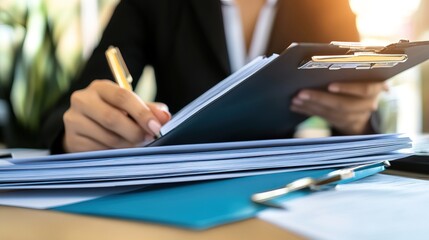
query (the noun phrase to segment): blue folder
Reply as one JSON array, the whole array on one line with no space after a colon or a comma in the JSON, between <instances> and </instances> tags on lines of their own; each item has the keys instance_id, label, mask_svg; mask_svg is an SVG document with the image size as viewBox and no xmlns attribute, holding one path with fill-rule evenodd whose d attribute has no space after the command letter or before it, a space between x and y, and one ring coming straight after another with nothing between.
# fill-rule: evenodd
<instances>
[{"instance_id":1,"label":"blue folder","mask_svg":"<svg viewBox=\"0 0 429 240\"><path fill-rule=\"evenodd\" d=\"M126 193L118 194L73 204L52 208L54 210L73 213L151 222L165 224L199 230L246 219L253 217L266 207L251 202L251 196L255 193L281 187L290 182L305 177L321 177L334 169L324 169L322 170L314 170L279 173L223 180L218 180L170 185L158 185ZM309 193L305 191L300 191L288 196L289 199Z\"/></svg>"}]
</instances>

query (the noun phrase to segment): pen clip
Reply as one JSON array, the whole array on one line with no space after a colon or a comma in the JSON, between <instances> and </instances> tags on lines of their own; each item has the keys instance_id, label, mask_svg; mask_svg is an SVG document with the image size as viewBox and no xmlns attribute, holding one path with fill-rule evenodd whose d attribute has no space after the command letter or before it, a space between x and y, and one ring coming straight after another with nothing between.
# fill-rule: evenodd
<instances>
[{"instance_id":1,"label":"pen clip","mask_svg":"<svg viewBox=\"0 0 429 240\"><path fill-rule=\"evenodd\" d=\"M251 200L255 203L263 205L270 207L279 208L284 208L282 205L269 201L278 197L283 196L292 192L308 188L312 191L318 191L331 189L335 187L339 183L343 184L351 181L355 181L368 176L384 171L386 167L390 166L390 164L387 160L382 162L380 162L339 169L331 172L326 175L319 178L312 178L308 177L299 179L292 182L288 184L284 187L264 192L258 193L252 195Z\"/></svg>"}]
</instances>

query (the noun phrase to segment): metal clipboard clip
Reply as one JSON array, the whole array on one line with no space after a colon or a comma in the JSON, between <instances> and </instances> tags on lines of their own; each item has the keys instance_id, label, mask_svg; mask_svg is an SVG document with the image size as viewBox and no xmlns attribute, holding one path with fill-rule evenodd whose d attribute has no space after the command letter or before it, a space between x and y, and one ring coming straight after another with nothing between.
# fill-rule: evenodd
<instances>
[{"instance_id":1,"label":"metal clipboard clip","mask_svg":"<svg viewBox=\"0 0 429 240\"><path fill-rule=\"evenodd\" d=\"M345 42L331 42L331 44L342 48L348 48L349 52L344 55L326 55L314 56L310 59L304 61L297 69L327 69L331 70L350 69L363 69L365 70L379 68L388 68L393 67L400 63L406 62L408 58L407 54L388 54L380 53L387 46L381 46L365 45L361 43Z\"/></svg>"},{"instance_id":2,"label":"metal clipboard clip","mask_svg":"<svg viewBox=\"0 0 429 240\"><path fill-rule=\"evenodd\" d=\"M307 189L314 191L328 190L335 188L337 184L342 184L358 180L375 174L383 171L390 166L389 161L381 161L383 162L372 163L336 170L331 172L326 175L319 178L314 178L308 177L299 179L292 182L281 188L259 193L253 194L251 198L252 202L270 207L279 208L283 209L284 208L281 204L271 201L272 200L296 191Z\"/></svg>"}]
</instances>

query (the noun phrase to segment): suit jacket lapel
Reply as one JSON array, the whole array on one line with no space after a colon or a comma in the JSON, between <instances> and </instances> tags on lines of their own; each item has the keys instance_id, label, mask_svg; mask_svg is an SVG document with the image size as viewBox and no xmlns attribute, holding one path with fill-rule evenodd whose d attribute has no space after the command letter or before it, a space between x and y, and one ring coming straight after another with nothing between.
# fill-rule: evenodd
<instances>
[{"instance_id":1,"label":"suit jacket lapel","mask_svg":"<svg viewBox=\"0 0 429 240\"><path fill-rule=\"evenodd\" d=\"M192 6L201 27L209 46L212 50L216 60L224 71L226 76L231 73L226 44L225 34L223 25L223 21L220 2L219 0L191 0Z\"/></svg>"},{"instance_id":2,"label":"suit jacket lapel","mask_svg":"<svg viewBox=\"0 0 429 240\"><path fill-rule=\"evenodd\" d=\"M290 39L288 39L288 31L292 30L287 26L288 22L287 18L287 14L289 11L288 1L278 0L277 5L277 11L276 16L274 20L273 25L268 44L266 52L267 56L273 53L280 53L288 46L288 42L290 42Z\"/></svg>"}]
</instances>

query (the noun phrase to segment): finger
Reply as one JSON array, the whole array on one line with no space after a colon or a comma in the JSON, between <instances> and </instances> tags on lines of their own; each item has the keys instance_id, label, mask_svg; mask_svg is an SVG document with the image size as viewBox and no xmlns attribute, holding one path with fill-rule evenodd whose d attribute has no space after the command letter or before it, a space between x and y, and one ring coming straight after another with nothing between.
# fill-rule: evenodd
<instances>
[{"instance_id":1,"label":"finger","mask_svg":"<svg viewBox=\"0 0 429 240\"><path fill-rule=\"evenodd\" d=\"M74 136L69 135L65 135L64 142L64 148L66 152L79 152L92 151L105 150L109 149L109 148L92 139L78 135L72 135Z\"/></svg>"},{"instance_id":2,"label":"finger","mask_svg":"<svg viewBox=\"0 0 429 240\"><path fill-rule=\"evenodd\" d=\"M130 91L121 88L112 82L110 81L95 81L90 85L97 91L101 98L109 104L116 108L123 110L129 114L137 123L140 126L144 129L149 133L158 137L161 126L159 121L156 116L152 113L150 109L136 94Z\"/></svg>"},{"instance_id":3,"label":"finger","mask_svg":"<svg viewBox=\"0 0 429 240\"><path fill-rule=\"evenodd\" d=\"M156 102L153 103L147 102L147 106L150 108L151 112L155 115L162 125L163 125L171 119L171 114L168 110L168 106L162 103Z\"/></svg>"},{"instance_id":4,"label":"finger","mask_svg":"<svg viewBox=\"0 0 429 240\"><path fill-rule=\"evenodd\" d=\"M91 91L76 91L71 98L71 108L77 111L106 129L120 136L131 143L137 143L142 141L146 135L146 131L139 126L122 111L115 108L105 102L95 93ZM94 106L96 106L96 110L94 110ZM152 132L148 133L152 136Z\"/></svg>"},{"instance_id":5,"label":"finger","mask_svg":"<svg viewBox=\"0 0 429 240\"><path fill-rule=\"evenodd\" d=\"M348 95L343 95L326 92L322 91L312 90L303 90L291 101L298 103L298 100L303 103L310 104L320 107L324 107L333 110L346 113L353 112L358 112L375 111L378 106L377 98L360 98Z\"/></svg>"},{"instance_id":6,"label":"finger","mask_svg":"<svg viewBox=\"0 0 429 240\"><path fill-rule=\"evenodd\" d=\"M74 114L72 109L67 115L65 113L64 117L68 130L72 132L83 137L89 138L94 140L109 148L126 148L133 147L140 139L135 142L130 142L122 137L103 127L92 120L81 114Z\"/></svg>"},{"instance_id":7,"label":"finger","mask_svg":"<svg viewBox=\"0 0 429 240\"><path fill-rule=\"evenodd\" d=\"M323 106L311 104L307 102L296 103L299 101L294 101L294 102L291 106L291 110L308 116L317 116L321 117L325 119L330 123L334 122L338 122L340 120L341 116L344 116L344 114L339 114L338 111L334 111L331 109Z\"/></svg>"},{"instance_id":8,"label":"finger","mask_svg":"<svg viewBox=\"0 0 429 240\"><path fill-rule=\"evenodd\" d=\"M333 93L339 93L351 95L353 96L366 98L371 97L377 96L380 92L389 90L388 89L388 87L387 83L383 82L336 82L338 83L333 83L328 86L328 90Z\"/></svg>"},{"instance_id":9,"label":"finger","mask_svg":"<svg viewBox=\"0 0 429 240\"><path fill-rule=\"evenodd\" d=\"M69 109L63 116L63 118L65 125L65 132L63 141L63 145L65 152L75 152L88 151L103 150L108 149L108 147L93 139L82 136L76 133L76 127L79 122L73 120L75 119L73 111Z\"/></svg>"},{"instance_id":10,"label":"finger","mask_svg":"<svg viewBox=\"0 0 429 240\"><path fill-rule=\"evenodd\" d=\"M322 107L317 107L313 105L309 104L305 104L297 105L293 104L291 107L291 110L308 116L318 116L323 118L330 123L330 125L334 127L340 131L346 134L360 134L364 133L368 124L371 113L370 112L354 113L350 113L346 114Z\"/></svg>"},{"instance_id":11,"label":"finger","mask_svg":"<svg viewBox=\"0 0 429 240\"><path fill-rule=\"evenodd\" d=\"M167 105L165 103L159 102L152 102L151 104L155 105L160 109L164 111L169 113L169 109Z\"/></svg>"},{"instance_id":12,"label":"finger","mask_svg":"<svg viewBox=\"0 0 429 240\"><path fill-rule=\"evenodd\" d=\"M154 137L147 135L145 139L143 139L145 140L141 142L136 144L134 147L144 147L153 142L155 139Z\"/></svg>"}]
</instances>

